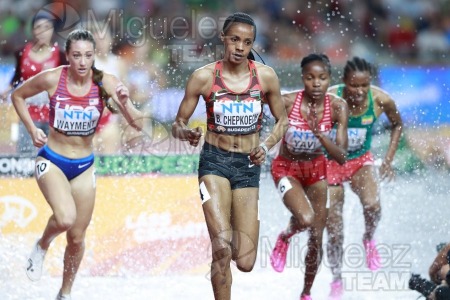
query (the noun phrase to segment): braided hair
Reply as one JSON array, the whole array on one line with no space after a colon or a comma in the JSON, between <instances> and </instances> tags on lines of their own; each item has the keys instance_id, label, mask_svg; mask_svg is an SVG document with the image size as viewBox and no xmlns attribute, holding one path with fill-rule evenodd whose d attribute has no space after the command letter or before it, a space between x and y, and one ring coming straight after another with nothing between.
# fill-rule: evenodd
<instances>
[{"instance_id":1,"label":"braided hair","mask_svg":"<svg viewBox=\"0 0 450 300\"><path fill-rule=\"evenodd\" d=\"M355 71L364 72L368 72L372 77L373 73L373 68L372 64L366 61L365 59L361 58L355 56L350 60L347 61L345 66L344 69L343 78L344 80L349 78L351 72L357 72Z\"/></svg>"},{"instance_id":2,"label":"braided hair","mask_svg":"<svg viewBox=\"0 0 450 300\"><path fill-rule=\"evenodd\" d=\"M304 67L310 63L316 61L322 62L326 67L328 71L329 75L331 75L331 64L329 59L327 55L323 54L320 54L312 53L302 59L301 64L302 71Z\"/></svg>"},{"instance_id":3,"label":"braided hair","mask_svg":"<svg viewBox=\"0 0 450 300\"><path fill-rule=\"evenodd\" d=\"M83 29L76 29L69 34L65 43L65 52L67 53L70 51L71 45L73 41L87 41L92 43L95 50L96 44L95 39L90 31ZM99 87L99 96L104 102L107 108L112 112L117 112L117 110L110 104L108 100L110 97L103 86L102 78L103 80L103 71L96 68L93 63L92 67L93 75L92 79L95 84Z\"/></svg>"}]
</instances>

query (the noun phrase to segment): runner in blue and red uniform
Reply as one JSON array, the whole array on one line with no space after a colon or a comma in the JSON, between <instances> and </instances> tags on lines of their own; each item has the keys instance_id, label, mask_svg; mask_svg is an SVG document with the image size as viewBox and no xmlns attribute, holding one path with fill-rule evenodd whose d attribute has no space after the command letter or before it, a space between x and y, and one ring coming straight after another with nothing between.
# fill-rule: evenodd
<instances>
[{"instance_id":1,"label":"runner in blue and red uniform","mask_svg":"<svg viewBox=\"0 0 450 300\"><path fill-rule=\"evenodd\" d=\"M235 13L225 20L221 37L225 47L224 59L205 66L195 71L188 80L184 96L172 129L173 136L179 139L188 141L192 146L197 146L202 135L201 128L189 129L187 125L199 101L201 95L205 101L207 109L207 130L203 147L200 155L199 172L199 187L203 210L211 241L212 250L211 281L215 299L230 299L232 278L230 264L232 258L240 270L246 272L251 271L256 259L259 233L258 196L261 165L265 159L267 153L281 138L287 127L287 119L281 96L278 78L273 69L248 58L256 36L255 23L249 15L242 13ZM273 115L277 122L271 133L264 141L260 141L261 124L264 104L268 104Z\"/></svg>"},{"instance_id":2,"label":"runner in blue and red uniform","mask_svg":"<svg viewBox=\"0 0 450 300\"><path fill-rule=\"evenodd\" d=\"M384 112L392 125L390 143L379 171L381 179L389 179L393 177L392 163L400 138L402 130L402 120L394 101L386 92L371 84L373 69L370 63L360 57L355 57L344 66L343 83L332 87L328 91L345 99L349 106L348 141L348 147L347 162L343 165L339 165L334 161L330 160L327 169L327 176L329 187L330 205L327 223L328 238L327 253L333 276L331 287L330 299L341 299L344 289L341 276L343 257L343 226L344 182L349 182L351 188L359 198L363 208L365 223L365 232L363 238L363 243L366 253L366 265L371 270L377 270L380 266L380 258L377 251L374 234L381 216L381 210L379 198L378 184L376 179L373 156L370 151L372 138L372 127L379 116Z\"/></svg>"},{"instance_id":3,"label":"runner in blue and red uniform","mask_svg":"<svg viewBox=\"0 0 450 300\"><path fill-rule=\"evenodd\" d=\"M326 161L324 150L341 165L346 160L348 107L343 99L327 93L331 77L331 66L328 57L322 54L311 54L302 59L301 65L304 90L283 95L286 110L288 113L289 127L282 141L279 153L272 163L272 176L282 198L283 202L292 214L287 229L279 234L270 259L272 267L278 272L282 272L285 266L287 254L291 237L295 234L308 229L309 233L308 249L305 260L305 273L304 284L300 299L305 300L312 299L310 295L312 286L322 258L322 237L326 222L327 213L326 206L327 198ZM336 141L334 142L331 133L333 126L337 126Z\"/></svg>"},{"instance_id":4,"label":"runner in blue and red uniform","mask_svg":"<svg viewBox=\"0 0 450 300\"><path fill-rule=\"evenodd\" d=\"M55 68L44 71L26 81L12 93L12 99L15 109L26 127L36 147L40 148L36 160L35 177L39 187L53 212L42 235L33 246L33 249L28 259L26 272L30 280L37 281L41 277L44 258L48 248L55 237L64 232L67 236L67 245L64 257L63 283L56 299L69 299L73 283L84 253L85 245L84 241L87 228L92 216L95 199L95 183L93 145L93 135L105 105L109 107L111 98L129 123L138 129L142 128L142 123L134 120L142 120L142 114L133 107L128 90L116 77L93 68L95 44L92 34L85 30L76 30L68 35L65 50L70 65ZM50 97L50 128L48 137L42 130L36 127L26 106L25 99L43 91Z\"/></svg>"}]
</instances>

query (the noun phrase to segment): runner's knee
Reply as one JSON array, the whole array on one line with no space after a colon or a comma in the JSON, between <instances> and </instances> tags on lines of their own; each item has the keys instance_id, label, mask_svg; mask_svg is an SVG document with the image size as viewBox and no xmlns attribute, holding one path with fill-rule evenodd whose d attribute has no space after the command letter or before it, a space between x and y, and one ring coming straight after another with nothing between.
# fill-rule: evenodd
<instances>
[{"instance_id":1,"label":"runner's knee","mask_svg":"<svg viewBox=\"0 0 450 300\"><path fill-rule=\"evenodd\" d=\"M314 211L310 210L306 211L301 212L301 211L295 213L294 216L296 221L296 225L300 228L299 229L309 228L314 222L315 218Z\"/></svg>"},{"instance_id":2,"label":"runner's knee","mask_svg":"<svg viewBox=\"0 0 450 300\"><path fill-rule=\"evenodd\" d=\"M253 268L256 260L256 249L252 249L250 252L242 255L236 259L236 264L238 269L243 272L248 272L252 271Z\"/></svg>"},{"instance_id":3,"label":"runner's knee","mask_svg":"<svg viewBox=\"0 0 450 300\"><path fill-rule=\"evenodd\" d=\"M344 197L344 189L342 185L343 184L338 184L334 185L330 185L328 186L329 194L331 200L331 204L339 204L343 203Z\"/></svg>"},{"instance_id":4,"label":"runner's knee","mask_svg":"<svg viewBox=\"0 0 450 300\"><path fill-rule=\"evenodd\" d=\"M82 246L84 243L85 239L85 235L86 231L85 230L77 229L72 228L67 234L67 242L69 245L76 246Z\"/></svg>"},{"instance_id":5,"label":"runner's knee","mask_svg":"<svg viewBox=\"0 0 450 300\"><path fill-rule=\"evenodd\" d=\"M76 213L72 213L68 211L69 212L64 212L60 214L56 215L55 213L55 219L56 225L60 231L66 231L70 229L75 223L76 217Z\"/></svg>"},{"instance_id":6,"label":"runner's knee","mask_svg":"<svg viewBox=\"0 0 450 300\"><path fill-rule=\"evenodd\" d=\"M365 203L363 206L364 210L371 213L379 213L381 210L381 206L379 201L373 201L371 202Z\"/></svg>"},{"instance_id":7,"label":"runner's knee","mask_svg":"<svg viewBox=\"0 0 450 300\"><path fill-rule=\"evenodd\" d=\"M228 267L229 269L230 265L230 264L232 256L231 246L229 245L221 245L221 247L219 247L213 251L212 255L212 259L213 265L220 268L222 274Z\"/></svg>"}]
</instances>

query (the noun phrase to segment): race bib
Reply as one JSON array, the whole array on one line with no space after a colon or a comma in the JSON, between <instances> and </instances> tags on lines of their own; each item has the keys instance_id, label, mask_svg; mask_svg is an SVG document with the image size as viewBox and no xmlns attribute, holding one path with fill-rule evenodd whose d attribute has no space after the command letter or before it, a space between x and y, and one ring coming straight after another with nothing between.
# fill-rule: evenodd
<instances>
[{"instance_id":1,"label":"race bib","mask_svg":"<svg viewBox=\"0 0 450 300\"><path fill-rule=\"evenodd\" d=\"M253 99L249 100L241 101L219 100L215 101L214 104L213 110L216 127L218 131L231 134L244 134L256 131L258 120L262 110L261 102Z\"/></svg>"},{"instance_id":2,"label":"race bib","mask_svg":"<svg viewBox=\"0 0 450 300\"><path fill-rule=\"evenodd\" d=\"M75 105L63 104L57 102L55 108L55 114L53 126L56 129L63 132L67 135L85 136L93 134L97 125L98 121L100 117L100 113L95 106L90 106L84 107Z\"/></svg>"},{"instance_id":3,"label":"race bib","mask_svg":"<svg viewBox=\"0 0 450 300\"><path fill-rule=\"evenodd\" d=\"M318 138L309 130L301 130L294 127L289 127L285 135L286 146L290 152L299 154L302 153L313 153L322 146Z\"/></svg>"},{"instance_id":4,"label":"race bib","mask_svg":"<svg viewBox=\"0 0 450 300\"><path fill-rule=\"evenodd\" d=\"M38 180L40 177L49 171L50 165L50 161L48 160L41 160L37 162L36 161L35 170L35 174Z\"/></svg>"},{"instance_id":5,"label":"race bib","mask_svg":"<svg viewBox=\"0 0 450 300\"><path fill-rule=\"evenodd\" d=\"M356 151L362 148L363 147L366 140L367 129L365 128L348 128L348 151L351 152Z\"/></svg>"}]
</instances>

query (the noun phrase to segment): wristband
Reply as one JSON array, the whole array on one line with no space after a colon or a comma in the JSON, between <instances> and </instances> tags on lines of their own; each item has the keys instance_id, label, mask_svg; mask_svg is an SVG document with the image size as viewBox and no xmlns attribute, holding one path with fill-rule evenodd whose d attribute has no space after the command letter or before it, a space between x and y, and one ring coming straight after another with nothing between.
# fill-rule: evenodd
<instances>
[{"instance_id":1,"label":"wristband","mask_svg":"<svg viewBox=\"0 0 450 300\"><path fill-rule=\"evenodd\" d=\"M265 153L266 155L268 152L268 147L267 146L264 142L259 145L263 150Z\"/></svg>"}]
</instances>

